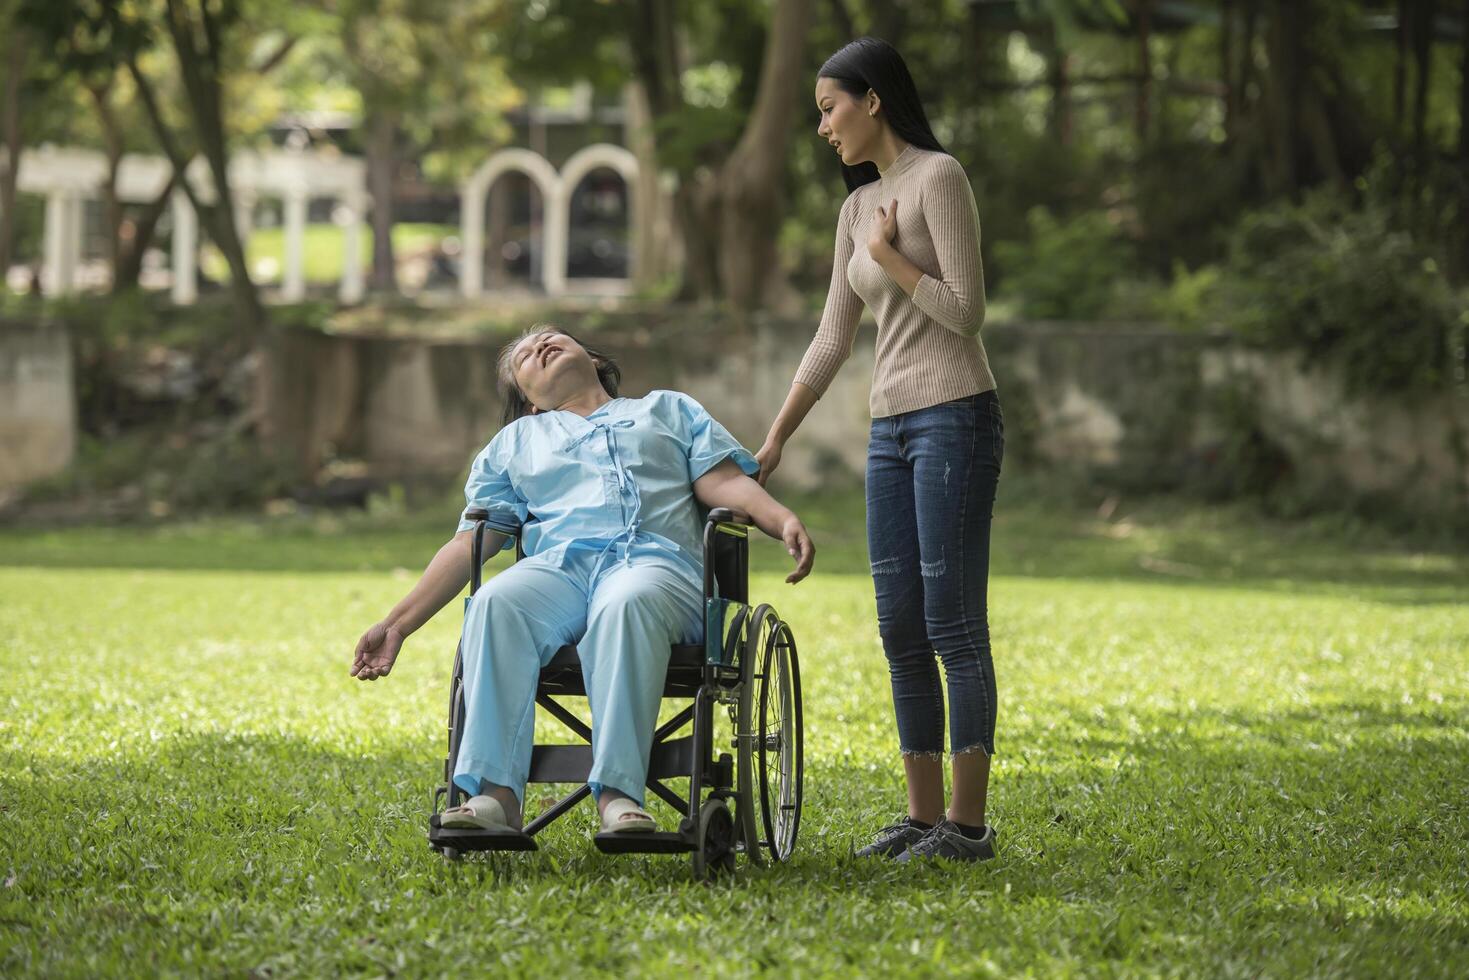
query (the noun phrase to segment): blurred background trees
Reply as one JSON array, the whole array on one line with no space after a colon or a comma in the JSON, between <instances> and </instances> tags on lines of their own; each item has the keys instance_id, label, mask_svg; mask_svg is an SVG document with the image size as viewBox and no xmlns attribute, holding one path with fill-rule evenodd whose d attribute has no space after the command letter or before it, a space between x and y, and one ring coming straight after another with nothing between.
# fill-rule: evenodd
<instances>
[{"instance_id":1,"label":"blurred background trees","mask_svg":"<svg viewBox=\"0 0 1469 980\"><path fill-rule=\"evenodd\" d=\"M814 323L829 277L835 219L845 194L836 157L815 133L814 75L826 56L859 34L882 36L904 52L939 138L970 174L980 209L991 318L1161 322L1189 332L1207 328L1338 367L1355 390L1400 394L1465 384L1469 299L1469 0L518 0L0 0L0 141L12 151L49 143L96 148L115 168L128 152L169 159L175 179L154 202L121 202L109 186L88 213L89 253L118 301L97 315L120 331L146 334L165 321L134 296L170 227L169 194L187 192L201 217L205 291L228 296L227 329L248 345L275 326L322 321L335 300L291 308L271 301L281 275L280 202L236 200L225 161L233 151L277 147L363 156L368 169L371 308L408 331L459 300L460 183L497 150L524 146L558 166L589 143L623 144L643 163L635 191L608 168L588 174L571 198L570 274L586 282L632 276L633 302L703 304L743 314L758 310ZM539 301L545 203L533 180L512 171L488 190L484 308ZM12 295L27 293L41 248L42 201L17 192L13 168L0 168L0 266ZM320 200L310 210L306 271L320 301L340 269L342 227ZM195 159L207 162L208 198L177 175Z\"/></svg>"},{"instance_id":2,"label":"blurred background trees","mask_svg":"<svg viewBox=\"0 0 1469 980\"><path fill-rule=\"evenodd\" d=\"M1057 316L1134 315L1137 301L1180 281L1195 290L1197 270L1232 260L1231 232L1254 209L1300 206L1317 189L1383 214L1456 283L1469 262L1464 204L1468 161L1465 2L1455 0L790 0L781 3L561 0L62 0L6 0L1 129L7 147L57 142L95 146L115 159L128 150L207 159L217 190L226 192L228 149L292 139L329 140L368 159L373 208L372 286L389 294L398 288L392 230L409 174L450 191L468 168L520 135L508 117L575 84L591 85L597 104L616 104L632 82L649 113L657 160L673 186L681 266L675 294L754 308L815 302L841 191L834 161L815 137L809 87L823 57L858 33L881 35L905 52L941 138L972 175L984 219L986 259L998 296L1011 278L1021 309ZM224 261L246 319L257 316L249 267L229 208L204 208L209 238ZM16 256L16 237L37 235L9 176L0 182L0 260ZM119 204L108 202L109 252L120 289L136 280ZM1068 274L1031 274L1034 262L1067 267Z\"/></svg>"}]
</instances>

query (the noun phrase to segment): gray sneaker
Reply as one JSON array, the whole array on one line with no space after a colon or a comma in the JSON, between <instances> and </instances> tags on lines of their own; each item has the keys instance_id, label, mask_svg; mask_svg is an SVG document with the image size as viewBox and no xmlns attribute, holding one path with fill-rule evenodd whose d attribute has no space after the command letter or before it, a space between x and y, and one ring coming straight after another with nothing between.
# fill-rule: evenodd
<instances>
[{"instance_id":1,"label":"gray sneaker","mask_svg":"<svg viewBox=\"0 0 1469 980\"><path fill-rule=\"evenodd\" d=\"M943 819L919 841L910 845L897 859L900 863L916 859L941 858L960 861L981 861L995 858L996 835L992 826L986 826L984 837L976 839L967 838L949 820Z\"/></svg>"},{"instance_id":2,"label":"gray sneaker","mask_svg":"<svg viewBox=\"0 0 1469 980\"><path fill-rule=\"evenodd\" d=\"M900 821L882 828L872 842L855 852L857 857L901 857L910 846L915 844L931 831L910 825L909 819L905 817Z\"/></svg>"}]
</instances>

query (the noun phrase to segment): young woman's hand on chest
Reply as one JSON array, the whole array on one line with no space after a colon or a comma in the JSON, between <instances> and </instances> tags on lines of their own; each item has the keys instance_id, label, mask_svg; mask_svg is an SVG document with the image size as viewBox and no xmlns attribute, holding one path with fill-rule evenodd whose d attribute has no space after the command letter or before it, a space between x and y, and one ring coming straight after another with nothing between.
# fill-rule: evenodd
<instances>
[{"instance_id":1,"label":"young woman's hand on chest","mask_svg":"<svg viewBox=\"0 0 1469 980\"><path fill-rule=\"evenodd\" d=\"M927 229L920 206L913 200L904 202L894 198L885 198L871 209L867 243L868 255L875 261L881 262L887 250L898 250L898 242L905 239L912 241L916 236L927 236Z\"/></svg>"}]
</instances>

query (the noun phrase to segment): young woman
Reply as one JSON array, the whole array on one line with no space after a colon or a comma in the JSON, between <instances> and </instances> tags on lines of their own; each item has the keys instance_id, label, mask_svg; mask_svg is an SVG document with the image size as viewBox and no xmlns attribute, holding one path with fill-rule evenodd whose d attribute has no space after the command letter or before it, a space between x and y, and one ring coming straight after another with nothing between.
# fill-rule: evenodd
<instances>
[{"instance_id":1,"label":"young woman","mask_svg":"<svg viewBox=\"0 0 1469 980\"><path fill-rule=\"evenodd\" d=\"M874 312L878 327L870 406L872 419L866 480L868 537L880 632L888 662L908 795L907 819L882 829L861 855L979 860L993 857L995 836L984 815L997 706L986 610L990 526L1003 449L1003 424L994 381L979 334L985 311L977 210L967 175L932 134L910 73L896 50L881 40L861 38L840 49L821 67L815 89L820 135L839 153L849 193L839 215L833 272L823 318L758 456L762 484L778 466L784 446L850 353L864 304ZM944 692L937 661L947 680L953 797L944 808Z\"/></svg>"},{"instance_id":2,"label":"young woman","mask_svg":"<svg viewBox=\"0 0 1469 980\"><path fill-rule=\"evenodd\" d=\"M465 728L454 779L472 798L442 816L443 826L518 832L533 743L534 697L540 669L563 644L578 644L592 716L593 767L588 780L607 831L653 831L653 820L642 808L649 754L672 643L700 641L703 630L702 530L697 505L744 510L769 535L783 540L797 564L789 583L808 575L815 553L803 524L751 479L755 460L692 397L659 390L641 398L617 398L617 364L553 327L532 330L505 349L499 365L508 422L474 461L466 488L467 508L483 508L504 531L487 533L486 555L504 548L532 513L536 519L523 533L526 558L492 578L474 596L464 621ZM357 643L351 673L364 681L388 675L405 639L462 590L470 579L472 522L461 518L457 534L443 546L409 594Z\"/></svg>"}]
</instances>

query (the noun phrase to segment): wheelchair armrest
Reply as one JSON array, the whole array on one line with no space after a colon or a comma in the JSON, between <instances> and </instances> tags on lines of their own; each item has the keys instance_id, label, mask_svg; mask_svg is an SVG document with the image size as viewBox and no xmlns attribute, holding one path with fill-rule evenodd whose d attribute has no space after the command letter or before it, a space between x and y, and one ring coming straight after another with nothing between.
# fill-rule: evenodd
<instances>
[{"instance_id":1,"label":"wheelchair armrest","mask_svg":"<svg viewBox=\"0 0 1469 980\"><path fill-rule=\"evenodd\" d=\"M712 509L708 512L708 522L713 523L724 523L740 525L748 527L755 526L752 518L745 512L732 508L721 507Z\"/></svg>"},{"instance_id":2,"label":"wheelchair armrest","mask_svg":"<svg viewBox=\"0 0 1469 980\"><path fill-rule=\"evenodd\" d=\"M464 518L475 523L474 534L471 545L472 555L470 594L476 593L481 582L482 566L484 561L483 548L483 533L486 529L498 532L514 538L516 543L516 560L523 558L522 526L499 526L489 523L489 512L483 508L469 508L464 513Z\"/></svg>"}]
</instances>

